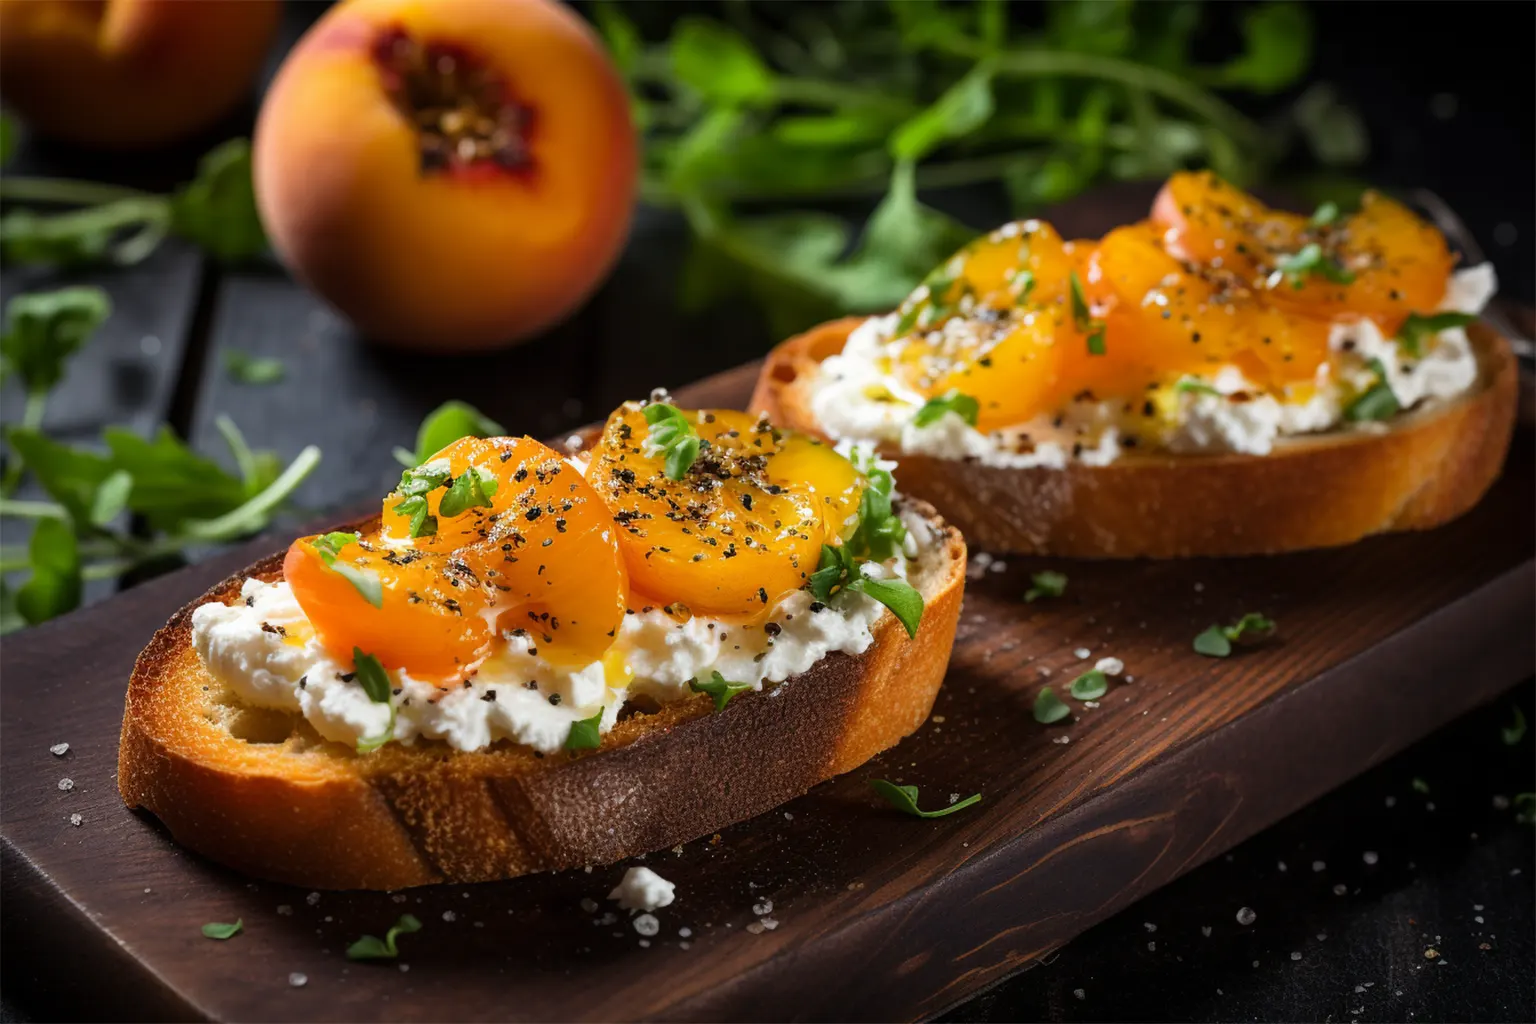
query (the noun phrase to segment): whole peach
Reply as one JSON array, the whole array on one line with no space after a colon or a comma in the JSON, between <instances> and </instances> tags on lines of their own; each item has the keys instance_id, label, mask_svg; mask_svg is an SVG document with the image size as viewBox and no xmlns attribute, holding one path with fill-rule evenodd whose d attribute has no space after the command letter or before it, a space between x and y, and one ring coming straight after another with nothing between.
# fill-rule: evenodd
<instances>
[{"instance_id":1,"label":"whole peach","mask_svg":"<svg viewBox=\"0 0 1536 1024\"><path fill-rule=\"evenodd\" d=\"M257 200L271 240L290 269L376 341L423 349L468 350L512 343L568 315L602 280L626 238L636 186L637 144L624 87L595 36L580 19L554 0L355 0L332 9L306 34L282 66L260 113L253 146Z\"/></svg>"},{"instance_id":2,"label":"whole peach","mask_svg":"<svg viewBox=\"0 0 1536 1024\"><path fill-rule=\"evenodd\" d=\"M39 132L81 144L110 148L144 147L176 139L208 125L233 107L250 89L272 39L280 14L280 0L97 0L0 0L0 91L6 103Z\"/></svg>"}]
</instances>

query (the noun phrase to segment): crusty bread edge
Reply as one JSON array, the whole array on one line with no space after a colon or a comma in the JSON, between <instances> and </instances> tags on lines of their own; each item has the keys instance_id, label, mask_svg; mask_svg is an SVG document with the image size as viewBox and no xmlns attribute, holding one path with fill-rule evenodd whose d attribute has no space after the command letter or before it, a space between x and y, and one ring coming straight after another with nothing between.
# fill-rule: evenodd
<instances>
[{"instance_id":1,"label":"crusty bread edge","mask_svg":"<svg viewBox=\"0 0 1536 1024\"><path fill-rule=\"evenodd\" d=\"M1071 462L1066 468L1008 469L896 452L898 488L933 504L977 548L997 552L1095 558L1211 556L1266 554L1342 545L1382 532L1428 529L1450 521L1473 507L1497 478L1510 442L1517 410L1517 364L1508 342L1484 323L1468 328L1480 365L1479 381L1466 396L1397 417L1385 429L1341 432L1285 440L1268 456L1132 453L1099 468ZM777 346L766 359L750 404L785 426L824 436L810 405L810 386L822 361L841 349L860 318L828 322Z\"/></svg>"},{"instance_id":2,"label":"crusty bread edge","mask_svg":"<svg viewBox=\"0 0 1536 1024\"><path fill-rule=\"evenodd\" d=\"M620 722L597 751L540 758L527 748L504 744L473 753L452 752L440 743L394 744L362 756L339 744L249 743L213 720L205 701L218 689L191 646L191 612L206 601L233 602L244 578L280 579L280 553L235 575L178 611L141 653L129 683L121 738L118 783L125 804L153 812L180 843L216 861L255 876L318 889L393 889L439 882L471 882L609 862L696 839L770 809L896 744L925 721L944 676L961 606L967 549L961 535L920 503L911 503L934 528L935 555L917 564L913 579L927 602L918 636L912 640L890 613L877 620L872 647L860 655L830 654L808 670L760 693L739 695L718 715L703 694Z\"/></svg>"}]
</instances>

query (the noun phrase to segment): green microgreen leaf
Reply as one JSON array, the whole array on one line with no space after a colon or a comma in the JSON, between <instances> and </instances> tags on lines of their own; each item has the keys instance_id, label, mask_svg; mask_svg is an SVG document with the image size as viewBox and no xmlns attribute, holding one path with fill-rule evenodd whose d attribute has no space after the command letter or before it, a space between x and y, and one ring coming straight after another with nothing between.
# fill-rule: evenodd
<instances>
[{"instance_id":1,"label":"green microgreen leaf","mask_svg":"<svg viewBox=\"0 0 1536 1024\"><path fill-rule=\"evenodd\" d=\"M1086 299L1082 283L1077 273L1073 271L1069 278L1069 285L1072 315L1077 330L1085 335L1087 348L1090 355L1100 356L1106 354L1105 337L1105 323L1092 317L1090 308Z\"/></svg>"},{"instance_id":2,"label":"green microgreen leaf","mask_svg":"<svg viewBox=\"0 0 1536 1024\"><path fill-rule=\"evenodd\" d=\"M1513 805L1516 811L1516 823L1529 825L1536 824L1536 792L1523 792L1515 795L1513 799Z\"/></svg>"},{"instance_id":3,"label":"green microgreen leaf","mask_svg":"<svg viewBox=\"0 0 1536 1024\"><path fill-rule=\"evenodd\" d=\"M898 785L883 779L870 780L870 784L877 794L893 807L912 816L923 818L941 818L971 806L981 801L981 794L978 793L936 811L925 811L920 809L917 802L919 793L918 787L910 785Z\"/></svg>"},{"instance_id":4,"label":"green microgreen leaf","mask_svg":"<svg viewBox=\"0 0 1536 1024\"><path fill-rule=\"evenodd\" d=\"M454 518L476 507L490 508L495 507L492 498L498 488L498 482L493 474L475 467L469 467L454 479L439 503L438 514L445 518Z\"/></svg>"},{"instance_id":5,"label":"green microgreen leaf","mask_svg":"<svg viewBox=\"0 0 1536 1024\"><path fill-rule=\"evenodd\" d=\"M650 403L642 411L649 427L647 442L649 447L664 457L664 474L668 480L679 481L683 479L701 451L701 441L692 423L679 409L667 403Z\"/></svg>"},{"instance_id":6,"label":"green microgreen leaf","mask_svg":"<svg viewBox=\"0 0 1536 1024\"><path fill-rule=\"evenodd\" d=\"M572 722L563 747L567 750L592 750L599 749L601 745L601 737L600 726L604 713L601 709L589 718Z\"/></svg>"},{"instance_id":7,"label":"green microgreen leaf","mask_svg":"<svg viewBox=\"0 0 1536 1024\"><path fill-rule=\"evenodd\" d=\"M213 149L200 160L196 178L176 192L169 200L171 230L222 261L237 261L258 255L266 249L266 239L257 209L252 176L251 150L249 139L231 139Z\"/></svg>"},{"instance_id":8,"label":"green microgreen leaf","mask_svg":"<svg viewBox=\"0 0 1536 1024\"><path fill-rule=\"evenodd\" d=\"M892 502L894 481L889 470L879 467L874 451L857 448L852 459L855 467L865 478L865 486L860 498L857 525L845 545L850 555L882 562L892 557L899 551L907 536L907 530L899 515L895 513Z\"/></svg>"},{"instance_id":9,"label":"green microgreen leaf","mask_svg":"<svg viewBox=\"0 0 1536 1024\"><path fill-rule=\"evenodd\" d=\"M15 120L8 112L0 111L0 166L4 166L12 157L16 147L19 131Z\"/></svg>"},{"instance_id":10,"label":"green microgreen leaf","mask_svg":"<svg viewBox=\"0 0 1536 1024\"><path fill-rule=\"evenodd\" d=\"M1322 203L1316 208L1309 221L1310 225L1315 228L1330 227L1336 223L1340 214L1340 208L1338 204L1330 200Z\"/></svg>"},{"instance_id":11,"label":"green microgreen leaf","mask_svg":"<svg viewBox=\"0 0 1536 1024\"><path fill-rule=\"evenodd\" d=\"M62 380L65 365L71 356L83 346L111 313L111 303L106 293L98 287L70 287L57 290L16 295L7 302L5 312L5 332L0 337L0 366L7 375L15 374L28 394L37 395L47 393Z\"/></svg>"},{"instance_id":12,"label":"green microgreen leaf","mask_svg":"<svg viewBox=\"0 0 1536 1024\"><path fill-rule=\"evenodd\" d=\"M365 935L350 945L345 953L350 960L393 959L398 957L397 939L400 935L418 932L422 926L420 921L411 914L403 914L387 932L383 941L372 935Z\"/></svg>"},{"instance_id":13,"label":"green microgreen leaf","mask_svg":"<svg viewBox=\"0 0 1536 1024\"><path fill-rule=\"evenodd\" d=\"M1281 278L1289 282L1295 290L1304 286L1309 275L1321 277L1336 284L1347 285L1355 281L1355 274L1325 253L1321 245L1315 242L1305 244L1297 253L1282 258L1276 262L1276 269L1270 280L1270 287L1274 287Z\"/></svg>"},{"instance_id":14,"label":"green microgreen leaf","mask_svg":"<svg viewBox=\"0 0 1536 1024\"><path fill-rule=\"evenodd\" d=\"M1033 705L1033 717L1040 724L1054 724L1070 716L1071 711L1068 705L1061 701L1050 687L1046 686L1039 691Z\"/></svg>"},{"instance_id":15,"label":"green microgreen leaf","mask_svg":"<svg viewBox=\"0 0 1536 1024\"><path fill-rule=\"evenodd\" d=\"M282 360L274 357L263 357L255 356L238 349L225 349L223 355L225 369L230 379L238 383L253 385L265 385L277 383L285 379L286 367Z\"/></svg>"},{"instance_id":16,"label":"green microgreen leaf","mask_svg":"<svg viewBox=\"0 0 1536 1024\"><path fill-rule=\"evenodd\" d=\"M92 500L89 517L92 524L97 527L106 527L122 513L128 506L133 484L133 476L125 470L118 469L112 472L97 488Z\"/></svg>"},{"instance_id":17,"label":"green microgreen leaf","mask_svg":"<svg viewBox=\"0 0 1536 1024\"><path fill-rule=\"evenodd\" d=\"M818 569L811 574L808 585L813 595L820 601L828 601L843 591L864 593L889 609L901 623L910 637L915 636L923 613L924 601L921 593L904 580L897 578L877 580L864 575L858 567L860 562L850 553L848 545L839 546L823 545Z\"/></svg>"},{"instance_id":18,"label":"green microgreen leaf","mask_svg":"<svg viewBox=\"0 0 1536 1024\"><path fill-rule=\"evenodd\" d=\"M414 461L401 460L410 468L427 462L452 443L465 437L489 437L506 435L506 430L502 425L486 416L473 406L459 400L449 400L435 409L424 418L417 432Z\"/></svg>"},{"instance_id":19,"label":"green microgreen leaf","mask_svg":"<svg viewBox=\"0 0 1536 1024\"><path fill-rule=\"evenodd\" d=\"M364 652L358 647L354 646L353 659L355 678L371 701L375 703L386 703L391 701L392 684L389 675L378 658Z\"/></svg>"},{"instance_id":20,"label":"green microgreen leaf","mask_svg":"<svg viewBox=\"0 0 1536 1024\"><path fill-rule=\"evenodd\" d=\"M712 670L707 680L694 679L689 682L692 692L708 694L713 698L715 712L723 711L730 699L739 693L754 689L753 684L726 681L718 670Z\"/></svg>"},{"instance_id":21,"label":"green microgreen leaf","mask_svg":"<svg viewBox=\"0 0 1536 1024\"><path fill-rule=\"evenodd\" d=\"M1411 779L1411 788L1417 793L1424 795L1428 795L1431 791L1427 782L1418 776Z\"/></svg>"},{"instance_id":22,"label":"green microgreen leaf","mask_svg":"<svg viewBox=\"0 0 1536 1024\"><path fill-rule=\"evenodd\" d=\"M382 608L383 594L382 580L378 573L372 570L363 569L339 559L340 551L348 545L359 541L358 533L332 532L317 538L311 543L325 566L345 578L367 602L377 608Z\"/></svg>"},{"instance_id":23,"label":"green microgreen leaf","mask_svg":"<svg viewBox=\"0 0 1536 1024\"><path fill-rule=\"evenodd\" d=\"M410 537L415 538L437 534L438 525L436 517L430 513L430 506L426 496L430 492L446 485L452 476L446 460L422 464L418 467L405 470L395 492L404 497L392 507L392 511L410 518Z\"/></svg>"},{"instance_id":24,"label":"green microgreen leaf","mask_svg":"<svg viewBox=\"0 0 1536 1024\"><path fill-rule=\"evenodd\" d=\"M920 428L935 424L946 414L951 412L957 415L972 427L976 426L979 416L979 402L973 397L962 393L955 389L950 389L942 395L928 399L915 415L912 421L913 425Z\"/></svg>"},{"instance_id":25,"label":"green microgreen leaf","mask_svg":"<svg viewBox=\"0 0 1536 1024\"><path fill-rule=\"evenodd\" d=\"M898 161L916 161L923 158L945 141L965 136L977 130L991 118L995 105L992 90L993 68L989 62L982 61L942 94L934 103L898 127L890 139L890 154Z\"/></svg>"},{"instance_id":26,"label":"green microgreen leaf","mask_svg":"<svg viewBox=\"0 0 1536 1024\"><path fill-rule=\"evenodd\" d=\"M1096 669L1092 669L1076 677L1069 685L1069 692L1072 697L1081 701L1091 701L1096 700L1105 695L1108 689L1108 680L1104 672Z\"/></svg>"},{"instance_id":27,"label":"green microgreen leaf","mask_svg":"<svg viewBox=\"0 0 1536 1024\"><path fill-rule=\"evenodd\" d=\"M728 105L761 103L774 97L775 77L748 41L736 31L721 23L697 17L685 17L676 25L669 47L671 68L678 81L706 100Z\"/></svg>"},{"instance_id":28,"label":"green microgreen leaf","mask_svg":"<svg viewBox=\"0 0 1536 1024\"><path fill-rule=\"evenodd\" d=\"M1223 393L1210 384L1196 377L1186 376L1178 381L1174 386L1175 393L1188 393L1203 394L1218 397L1223 397Z\"/></svg>"},{"instance_id":29,"label":"green microgreen leaf","mask_svg":"<svg viewBox=\"0 0 1536 1024\"><path fill-rule=\"evenodd\" d=\"M1025 592L1024 598L1025 602L1033 602L1043 597L1059 597L1063 595L1068 583L1068 576L1059 572L1046 570L1032 574L1031 579L1032 586Z\"/></svg>"},{"instance_id":30,"label":"green microgreen leaf","mask_svg":"<svg viewBox=\"0 0 1536 1024\"><path fill-rule=\"evenodd\" d=\"M1368 422L1388 419L1401 412L1401 406L1388 382L1386 368L1380 360L1373 358L1368 364L1375 374L1374 382L1345 406L1343 413L1344 419L1351 422Z\"/></svg>"},{"instance_id":31,"label":"green microgreen leaf","mask_svg":"<svg viewBox=\"0 0 1536 1024\"><path fill-rule=\"evenodd\" d=\"M1228 657L1232 652L1233 644L1250 633L1271 634L1276 628L1276 623L1262 614L1250 612L1241 617L1236 623L1225 627L1213 625L1197 636L1193 642L1194 651L1212 657Z\"/></svg>"},{"instance_id":32,"label":"green microgreen leaf","mask_svg":"<svg viewBox=\"0 0 1536 1024\"><path fill-rule=\"evenodd\" d=\"M1439 332L1455 328L1463 328L1478 320L1475 315L1452 311L1431 314L1410 313L1399 330L1397 339L1404 352L1416 359L1423 354L1424 343Z\"/></svg>"},{"instance_id":33,"label":"green microgreen leaf","mask_svg":"<svg viewBox=\"0 0 1536 1024\"><path fill-rule=\"evenodd\" d=\"M1511 708L1513 715L1513 720L1510 725L1504 726L1501 731L1501 737L1505 745L1512 746L1519 744L1526 734L1527 730L1527 721L1520 706L1516 705Z\"/></svg>"},{"instance_id":34,"label":"green microgreen leaf","mask_svg":"<svg viewBox=\"0 0 1536 1024\"><path fill-rule=\"evenodd\" d=\"M218 940L226 940L243 931L243 919L237 919L234 923L209 922L202 925L201 932L207 938Z\"/></svg>"},{"instance_id":35,"label":"green microgreen leaf","mask_svg":"<svg viewBox=\"0 0 1536 1024\"><path fill-rule=\"evenodd\" d=\"M1298 80L1304 73L1311 59L1312 35L1311 19L1302 4L1287 2L1273 2L1257 5L1246 12L1243 22L1245 53L1222 68L1218 79L1222 85L1247 87L1261 93L1275 92Z\"/></svg>"}]
</instances>

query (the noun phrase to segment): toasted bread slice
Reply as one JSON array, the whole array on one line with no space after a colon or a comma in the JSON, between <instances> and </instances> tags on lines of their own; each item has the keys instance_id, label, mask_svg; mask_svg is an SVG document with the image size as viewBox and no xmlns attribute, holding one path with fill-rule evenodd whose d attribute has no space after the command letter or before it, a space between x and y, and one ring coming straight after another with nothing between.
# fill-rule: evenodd
<instances>
[{"instance_id":1,"label":"toasted bread slice","mask_svg":"<svg viewBox=\"0 0 1536 1024\"><path fill-rule=\"evenodd\" d=\"M1212 556L1264 554L1348 544L1374 533L1432 528L1461 515L1477 503L1498 475L1510 442L1517 406L1517 367L1509 342L1480 322L1467 329L1481 368L1477 384L1462 397L1395 416L1379 431L1355 430L1285 438L1267 455L1184 455L1150 452L1125 453L1109 465L1013 469L890 451L900 464L896 483L902 491L930 502L978 548L999 552L1097 558ZM821 325L774 348L765 363L750 405L786 427L825 436L811 409L811 387L822 361L840 351L860 319L846 318Z\"/></svg>"},{"instance_id":2,"label":"toasted bread slice","mask_svg":"<svg viewBox=\"0 0 1536 1024\"><path fill-rule=\"evenodd\" d=\"M253 875L308 887L390 889L447 881L468 882L609 862L689 841L777 806L893 745L925 721L945 673L960 610L966 558L965 541L923 504L911 504L933 524L932 553L912 563L909 578L925 598L925 611L915 639L887 612L875 623L873 644L863 655L830 654L807 671L761 692L741 694L717 714L705 694L622 718L597 751L544 756L507 742L468 754L436 742L390 743L368 755L322 739L297 715L245 707L206 671L191 643L191 612L206 601L235 602L244 578L280 579L282 553L251 566L182 609L156 634L138 660L129 685L120 746L119 787L126 804L154 812L178 841L212 859ZM344 527L367 532L373 520Z\"/></svg>"}]
</instances>

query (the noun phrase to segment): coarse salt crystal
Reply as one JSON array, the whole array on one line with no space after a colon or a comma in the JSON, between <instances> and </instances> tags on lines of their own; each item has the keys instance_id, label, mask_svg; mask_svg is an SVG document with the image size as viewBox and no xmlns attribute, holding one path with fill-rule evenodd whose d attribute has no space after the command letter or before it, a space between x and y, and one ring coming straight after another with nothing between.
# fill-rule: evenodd
<instances>
[{"instance_id":1,"label":"coarse salt crystal","mask_svg":"<svg viewBox=\"0 0 1536 1024\"><path fill-rule=\"evenodd\" d=\"M57 787L60 791L71 791L74 787L74 781L70 778L65 777L59 780Z\"/></svg>"},{"instance_id":2,"label":"coarse salt crystal","mask_svg":"<svg viewBox=\"0 0 1536 1024\"><path fill-rule=\"evenodd\" d=\"M1321 872L1326 869L1326 865L1324 861L1316 860L1312 862L1311 868L1315 872Z\"/></svg>"},{"instance_id":3,"label":"coarse salt crystal","mask_svg":"<svg viewBox=\"0 0 1536 1024\"><path fill-rule=\"evenodd\" d=\"M442 920L449 923L456 921L458 915L452 910L447 910L442 913Z\"/></svg>"},{"instance_id":4,"label":"coarse salt crystal","mask_svg":"<svg viewBox=\"0 0 1536 1024\"><path fill-rule=\"evenodd\" d=\"M306 974L299 972L291 972L288 977L288 982L290 986L296 988L306 986L308 979Z\"/></svg>"},{"instance_id":5,"label":"coarse salt crystal","mask_svg":"<svg viewBox=\"0 0 1536 1024\"><path fill-rule=\"evenodd\" d=\"M1111 676L1118 676L1122 674L1125 666L1121 659L1114 657L1105 657L1098 660L1094 666L1095 670L1102 672L1106 675Z\"/></svg>"},{"instance_id":6,"label":"coarse salt crystal","mask_svg":"<svg viewBox=\"0 0 1536 1024\"><path fill-rule=\"evenodd\" d=\"M1091 649L1084 647L1076 649L1073 653L1078 660L1085 660L1091 656Z\"/></svg>"},{"instance_id":7,"label":"coarse salt crystal","mask_svg":"<svg viewBox=\"0 0 1536 1024\"><path fill-rule=\"evenodd\" d=\"M1256 919L1256 912L1251 908L1246 906L1239 909L1236 915L1236 919L1239 924L1246 926L1253 924Z\"/></svg>"},{"instance_id":8,"label":"coarse salt crystal","mask_svg":"<svg viewBox=\"0 0 1536 1024\"><path fill-rule=\"evenodd\" d=\"M312 906L317 905L320 901L321 895L318 891L309 893L306 897L306 902Z\"/></svg>"},{"instance_id":9,"label":"coarse salt crystal","mask_svg":"<svg viewBox=\"0 0 1536 1024\"><path fill-rule=\"evenodd\" d=\"M70 824L74 826L80 826L83 822L83 816L79 813L72 813L69 818Z\"/></svg>"},{"instance_id":10,"label":"coarse salt crystal","mask_svg":"<svg viewBox=\"0 0 1536 1024\"><path fill-rule=\"evenodd\" d=\"M66 742L61 742L50 747L50 752L56 756L63 756L70 750L70 745Z\"/></svg>"},{"instance_id":11,"label":"coarse salt crystal","mask_svg":"<svg viewBox=\"0 0 1536 1024\"><path fill-rule=\"evenodd\" d=\"M752 912L760 917L771 914L773 907L773 903L771 899L765 899L753 905Z\"/></svg>"},{"instance_id":12,"label":"coarse salt crystal","mask_svg":"<svg viewBox=\"0 0 1536 1024\"><path fill-rule=\"evenodd\" d=\"M291 916L293 912L293 908L289 905L278 905L276 908L276 913L281 916Z\"/></svg>"},{"instance_id":13,"label":"coarse salt crystal","mask_svg":"<svg viewBox=\"0 0 1536 1024\"><path fill-rule=\"evenodd\" d=\"M589 897L585 897L580 900L580 908L586 913L594 913L598 908L599 904L594 900Z\"/></svg>"},{"instance_id":14,"label":"coarse salt crystal","mask_svg":"<svg viewBox=\"0 0 1536 1024\"><path fill-rule=\"evenodd\" d=\"M633 924L635 931L641 935L649 937L657 935L659 931L659 921L653 914L643 913L635 917Z\"/></svg>"},{"instance_id":15,"label":"coarse salt crystal","mask_svg":"<svg viewBox=\"0 0 1536 1024\"><path fill-rule=\"evenodd\" d=\"M1363 862L1368 865L1374 865L1378 863L1379 857L1375 851L1365 851L1362 855Z\"/></svg>"}]
</instances>

